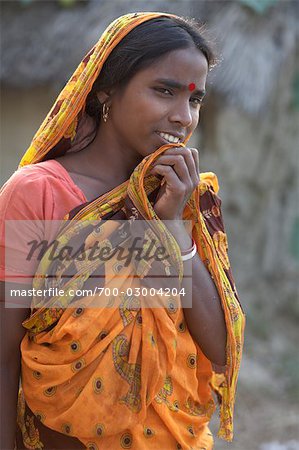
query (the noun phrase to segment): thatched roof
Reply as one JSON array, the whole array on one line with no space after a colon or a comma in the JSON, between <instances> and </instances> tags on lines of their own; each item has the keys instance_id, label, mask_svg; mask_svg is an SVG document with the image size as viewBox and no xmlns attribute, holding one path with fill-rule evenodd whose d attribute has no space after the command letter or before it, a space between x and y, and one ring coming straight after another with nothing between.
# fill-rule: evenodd
<instances>
[{"instance_id":1,"label":"thatched roof","mask_svg":"<svg viewBox=\"0 0 299 450\"><path fill-rule=\"evenodd\" d=\"M234 2L223 2L222 7L211 16L209 24L217 38L221 48L222 62L217 68L212 77L215 90L224 94L231 103L242 106L245 110L251 113L263 113L272 102L270 97L279 95L276 89L278 81L286 70L295 71L296 45L296 40L299 36L298 20L299 2L285 0L270 9L263 15L256 15L253 11Z\"/></svg>"},{"instance_id":2,"label":"thatched roof","mask_svg":"<svg viewBox=\"0 0 299 450\"><path fill-rule=\"evenodd\" d=\"M226 100L234 103L250 113L261 113L268 106L275 89L276 82L287 65L295 59L295 41L298 36L298 2L287 0L272 6L264 15L260 15L239 1L189 0L156 0L149 2L122 0L90 0L77 2L72 8L62 9L56 1L34 1L25 6L15 1L1 2L2 11L1 20L1 61L0 78L4 86L8 85L25 88L41 85L54 84L60 87L65 83L83 56L98 39L103 30L112 19L124 13L143 9L152 10L160 10L196 17L205 22L216 37L217 46L220 51L222 62L210 75L211 90L222 95Z\"/></svg>"}]
</instances>

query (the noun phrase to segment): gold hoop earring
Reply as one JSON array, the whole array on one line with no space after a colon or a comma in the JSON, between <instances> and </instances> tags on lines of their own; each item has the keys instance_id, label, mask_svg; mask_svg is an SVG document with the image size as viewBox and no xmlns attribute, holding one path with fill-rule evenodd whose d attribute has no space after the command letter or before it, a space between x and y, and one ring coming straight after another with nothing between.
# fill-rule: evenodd
<instances>
[{"instance_id":1,"label":"gold hoop earring","mask_svg":"<svg viewBox=\"0 0 299 450\"><path fill-rule=\"evenodd\" d=\"M108 120L110 107L106 105L106 103L103 104L102 113L103 120L106 124L107 120Z\"/></svg>"}]
</instances>

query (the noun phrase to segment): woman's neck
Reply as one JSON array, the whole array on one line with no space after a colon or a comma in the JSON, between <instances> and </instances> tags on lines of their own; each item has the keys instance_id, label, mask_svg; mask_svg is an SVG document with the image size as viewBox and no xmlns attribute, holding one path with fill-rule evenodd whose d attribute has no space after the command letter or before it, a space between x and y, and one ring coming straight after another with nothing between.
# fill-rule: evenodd
<instances>
[{"instance_id":1,"label":"woman's neck","mask_svg":"<svg viewBox=\"0 0 299 450\"><path fill-rule=\"evenodd\" d=\"M91 177L96 179L98 178L110 185L112 179L114 184L116 186L129 179L136 166L142 161L143 157L137 154L130 149L126 148L118 141L114 133L109 132L109 127L100 128L94 140L83 150L75 154L72 159L73 167L77 172Z\"/></svg>"}]
</instances>

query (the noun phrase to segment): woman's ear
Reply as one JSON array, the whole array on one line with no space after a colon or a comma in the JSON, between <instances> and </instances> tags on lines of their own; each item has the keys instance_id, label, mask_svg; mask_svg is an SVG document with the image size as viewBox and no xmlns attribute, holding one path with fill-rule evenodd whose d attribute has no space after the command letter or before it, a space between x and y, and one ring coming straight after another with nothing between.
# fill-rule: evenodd
<instances>
[{"instance_id":1,"label":"woman's ear","mask_svg":"<svg viewBox=\"0 0 299 450\"><path fill-rule=\"evenodd\" d=\"M109 106L112 100L112 96L114 92L114 90L112 89L109 90L105 91L100 91L96 93L97 97L99 101L102 105L105 103Z\"/></svg>"},{"instance_id":2,"label":"woman's ear","mask_svg":"<svg viewBox=\"0 0 299 450\"><path fill-rule=\"evenodd\" d=\"M102 91L100 91L96 93L98 99L101 104L104 104L107 100L109 97L109 96L106 92Z\"/></svg>"}]
</instances>

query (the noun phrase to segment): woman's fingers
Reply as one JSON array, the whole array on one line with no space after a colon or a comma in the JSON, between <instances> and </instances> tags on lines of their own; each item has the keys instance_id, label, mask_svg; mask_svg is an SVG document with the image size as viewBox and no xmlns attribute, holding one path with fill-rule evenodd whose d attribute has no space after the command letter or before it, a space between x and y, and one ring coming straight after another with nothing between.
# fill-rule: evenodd
<instances>
[{"instance_id":1,"label":"woman's fingers","mask_svg":"<svg viewBox=\"0 0 299 450\"><path fill-rule=\"evenodd\" d=\"M182 182L186 183L194 188L198 185L200 179L199 176L200 175L198 150L194 148L191 149L183 147L179 147L177 148L172 148L165 151L163 155L159 156L155 162L155 164L167 164L173 166L175 171Z\"/></svg>"},{"instance_id":2,"label":"woman's fingers","mask_svg":"<svg viewBox=\"0 0 299 450\"><path fill-rule=\"evenodd\" d=\"M164 180L157 196L154 208L159 217L170 218L182 217L183 211L186 203L194 190L198 186L199 180L199 159L197 149L181 148L170 148L157 158L154 163L150 173L158 176L162 176Z\"/></svg>"},{"instance_id":3,"label":"woman's fingers","mask_svg":"<svg viewBox=\"0 0 299 450\"><path fill-rule=\"evenodd\" d=\"M185 193L185 184L181 181L176 173L173 168L169 165L156 164L151 170L151 173L155 175L161 175L165 178L166 182L166 183L171 190L173 189L175 192L180 193Z\"/></svg>"},{"instance_id":4,"label":"woman's fingers","mask_svg":"<svg viewBox=\"0 0 299 450\"><path fill-rule=\"evenodd\" d=\"M161 155L156 161L153 166L160 165L171 166L176 173L178 177L182 182L186 182L189 184L191 184L190 174L189 173L187 165L185 164L185 160L183 156L181 155Z\"/></svg>"},{"instance_id":5,"label":"woman's fingers","mask_svg":"<svg viewBox=\"0 0 299 450\"><path fill-rule=\"evenodd\" d=\"M197 174L200 179L200 174L199 157L199 153L197 149L195 148L190 148L190 150L191 150L195 165Z\"/></svg>"}]
</instances>

